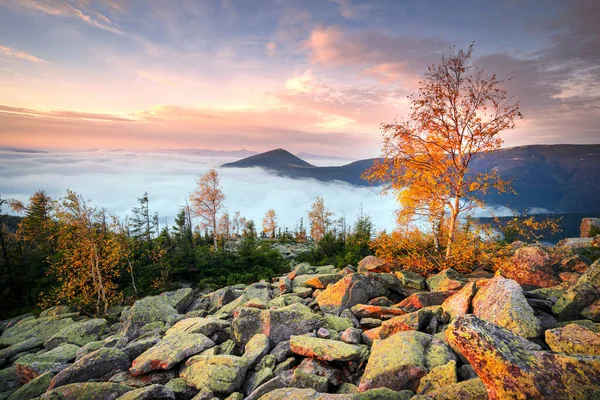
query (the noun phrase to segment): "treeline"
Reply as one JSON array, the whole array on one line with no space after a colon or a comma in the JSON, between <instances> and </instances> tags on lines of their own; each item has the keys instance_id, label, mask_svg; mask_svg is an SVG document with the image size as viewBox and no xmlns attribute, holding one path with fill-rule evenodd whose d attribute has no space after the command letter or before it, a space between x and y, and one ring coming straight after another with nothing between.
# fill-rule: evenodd
<instances>
[{"instance_id":1,"label":"treeline","mask_svg":"<svg viewBox=\"0 0 600 400\"><path fill-rule=\"evenodd\" d=\"M144 193L126 218L119 218L94 205L75 192L69 190L64 197L55 200L41 190L32 195L26 203L0 197L0 300L2 316L33 308L62 303L73 305L90 314L103 314L110 307L141 296L168 290L180 285L220 287L229 284L250 283L287 272L290 264L275 247L274 243L307 243L306 249L298 259L316 264L334 263L340 265L356 262L370 253L369 244L374 232L370 218L362 213L354 225L348 226L344 217L338 219L326 208L323 198L317 198L308 213L305 226L303 217L293 230L278 225L275 209L268 209L260 227L237 211L230 214L224 207L225 194L221 189L217 172L212 170L198 179L198 186L186 203L180 207L172 225L162 224L160 216L152 211L149 193ZM9 209L21 216L8 215Z\"/></svg>"}]
</instances>

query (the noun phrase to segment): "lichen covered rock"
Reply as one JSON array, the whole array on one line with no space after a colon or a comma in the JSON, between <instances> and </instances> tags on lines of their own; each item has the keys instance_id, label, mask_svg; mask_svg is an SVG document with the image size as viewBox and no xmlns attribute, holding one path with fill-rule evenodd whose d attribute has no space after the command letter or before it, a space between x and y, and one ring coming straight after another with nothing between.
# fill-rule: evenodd
<instances>
[{"instance_id":1,"label":"lichen covered rock","mask_svg":"<svg viewBox=\"0 0 600 400\"><path fill-rule=\"evenodd\" d=\"M600 357L571 356L541 351L537 351L538 346L521 338L510 331L470 315L459 317L446 331L447 340L454 349L467 359L486 387L490 399L525 398L539 398L558 399L562 398L579 399L594 399L600 397Z\"/></svg>"},{"instance_id":2,"label":"lichen covered rock","mask_svg":"<svg viewBox=\"0 0 600 400\"><path fill-rule=\"evenodd\" d=\"M449 291L458 290L462 288L466 282L466 280L464 276L455 270L451 268L444 270L433 276L429 277L426 281L427 286L429 290L434 292L439 291Z\"/></svg>"},{"instance_id":3,"label":"lichen covered rock","mask_svg":"<svg viewBox=\"0 0 600 400\"><path fill-rule=\"evenodd\" d=\"M539 320L534 315L533 310L527 301L523 294L522 289L516 281L498 276L487 281L484 286L479 289L472 301L473 315L502 327L504 327L525 338L534 338L539 336L541 332L541 328Z\"/></svg>"},{"instance_id":4,"label":"lichen covered rock","mask_svg":"<svg viewBox=\"0 0 600 400\"><path fill-rule=\"evenodd\" d=\"M295 335L290 337L290 346L293 353L307 357L312 357L326 361L340 361L361 360L365 359L368 354L368 350L365 346L353 345L339 341L327 339L323 339L306 336Z\"/></svg>"},{"instance_id":5,"label":"lichen covered rock","mask_svg":"<svg viewBox=\"0 0 600 400\"><path fill-rule=\"evenodd\" d=\"M75 383L66 385L47 392L40 396L40 400L113 400L117 399L124 394L132 390L132 388L124 385L106 382L85 382L83 383Z\"/></svg>"},{"instance_id":6,"label":"lichen covered rock","mask_svg":"<svg viewBox=\"0 0 600 400\"><path fill-rule=\"evenodd\" d=\"M63 343L70 343L78 346L82 346L90 342L97 340L104 331L107 325L107 320L100 318L77 322L62 329L50 338L44 343L44 348L51 349Z\"/></svg>"},{"instance_id":7,"label":"lichen covered rock","mask_svg":"<svg viewBox=\"0 0 600 400\"><path fill-rule=\"evenodd\" d=\"M368 275L356 273L346 276L334 284L330 285L318 296L317 301L320 308L323 312L339 315L342 310L349 308L357 304L365 304L369 299L380 296L385 295L386 291L380 282Z\"/></svg>"},{"instance_id":8,"label":"lichen covered rock","mask_svg":"<svg viewBox=\"0 0 600 400\"><path fill-rule=\"evenodd\" d=\"M431 336L422 332L408 331L395 334L384 340L377 340L373 343L371 354L360 382L359 389L363 391L373 388L384 387L395 390L416 390L420 379L428 373L425 358L425 350L431 340Z\"/></svg>"},{"instance_id":9,"label":"lichen covered rock","mask_svg":"<svg viewBox=\"0 0 600 400\"><path fill-rule=\"evenodd\" d=\"M553 351L568 354L574 354L600 356L600 333L597 333L576 324L570 324L563 327L547 330L545 333L545 340L548 345Z\"/></svg>"},{"instance_id":10,"label":"lichen covered rock","mask_svg":"<svg viewBox=\"0 0 600 400\"><path fill-rule=\"evenodd\" d=\"M229 355L213 355L188 360L187 368L182 371L181 376L190 386L200 389L205 387L214 392L225 394L229 394L240 390L248 368L248 362L246 358Z\"/></svg>"}]
</instances>

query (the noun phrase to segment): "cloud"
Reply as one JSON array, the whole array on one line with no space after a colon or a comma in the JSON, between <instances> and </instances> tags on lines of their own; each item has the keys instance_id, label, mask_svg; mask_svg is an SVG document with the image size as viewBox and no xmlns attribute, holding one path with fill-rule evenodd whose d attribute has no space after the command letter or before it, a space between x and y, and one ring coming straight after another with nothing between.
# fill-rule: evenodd
<instances>
[{"instance_id":1,"label":"cloud","mask_svg":"<svg viewBox=\"0 0 600 400\"><path fill-rule=\"evenodd\" d=\"M273 41L271 41L265 44L265 48L266 52L269 57L274 57L276 54L277 47L277 43Z\"/></svg>"},{"instance_id":2,"label":"cloud","mask_svg":"<svg viewBox=\"0 0 600 400\"><path fill-rule=\"evenodd\" d=\"M35 63L48 63L48 61L37 57L25 52L12 48L5 46L0 46L0 54L6 56L13 58L21 59Z\"/></svg>"},{"instance_id":3,"label":"cloud","mask_svg":"<svg viewBox=\"0 0 600 400\"><path fill-rule=\"evenodd\" d=\"M85 120L96 121L125 122L130 122L131 119L113 115L107 114L90 113L64 110L40 111L38 110L0 105L0 115L8 118L13 117L24 117L43 118L45 117L63 119Z\"/></svg>"},{"instance_id":4,"label":"cloud","mask_svg":"<svg viewBox=\"0 0 600 400\"><path fill-rule=\"evenodd\" d=\"M235 159L231 158L202 157L177 153L118 151L54 152L43 154L29 154L4 152L0 150L0 185L3 197L25 200L37 190L44 189L54 198L63 196L67 188L77 191L95 204L121 216L131 213L131 209L137 205L137 198L148 190L151 211L159 213L163 226L167 222L172 225L179 206L184 205L186 197L194 190L196 178L210 168ZM392 196L381 197L377 188L357 188L344 183L325 183L312 180L296 180L274 176L260 169L220 169L221 182L227 198L225 202L227 210L231 212L240 211L243 216L253 219L259 227L264 213L270 208L275 208L280 225L293 230L302 216L306 227L306 214L315 198L320 195L338 219L344 215L350 224L356 219L362 205L366 213L372 216L377 228L390 230L396 224L393 213L396 206Z\"/></svg>"}]
</instances>

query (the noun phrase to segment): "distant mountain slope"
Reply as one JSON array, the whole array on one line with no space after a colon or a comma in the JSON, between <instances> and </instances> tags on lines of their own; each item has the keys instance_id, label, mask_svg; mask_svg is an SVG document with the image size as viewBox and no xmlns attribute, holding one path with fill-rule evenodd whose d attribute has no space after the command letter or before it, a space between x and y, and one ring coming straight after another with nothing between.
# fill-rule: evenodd
<instances>
[{"instance_id":1,"label":"distant mountain slope","mask_svg":"<svg viewBox=\"0 0 600 400\"><path fill-rule=\"evenodd\" d=\"M532 145L503 149L483 154L476 158L472 165L474 172L488 172L496 169L501 177L506 180L512 180L512 186L518 194L504 194L490 193L484 197L486 202L491 205L508 207L521 211L541 208L552 212L585 212L600 211L600 145ZM262 167L279 175L298 179L309 178L325 181L341 181L358 186L370 185L359 176L372 165L375 159L360 160L346 165L331 167L317 167L309 164L285 150L279 149L242 159L222 166L239 168Z\"/></svg>"}]
</instances>

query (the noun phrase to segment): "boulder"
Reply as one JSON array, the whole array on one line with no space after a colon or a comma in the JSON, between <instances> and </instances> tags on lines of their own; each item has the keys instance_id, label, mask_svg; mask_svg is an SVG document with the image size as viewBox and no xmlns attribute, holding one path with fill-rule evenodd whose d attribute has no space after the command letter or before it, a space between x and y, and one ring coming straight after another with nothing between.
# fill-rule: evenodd
<instances>
[{"instance_id":1,"label":"boulder","mask_svg":"<svg viewBox=\"0 0 600 400\"><path fill-rule=\"evenodd\" d=\"M156 384L148 386L134 390L129 391L118 398L118 400L175 400L176 398L174 392L170 389L162 385Z\"/></svg>"},{"instance_id":2,"label":"boulder","mask_svg":"<svg viewBox=\"0 0 600 400\"><path fill-rule=\"evenodd\" d=\"M431 336L422 332L408 331L394 334L385 340L376 340L372 345L371 354L360 382L359 389L363 391L373 388L385 387L394 390L416 390L420 379L428 373L425 358L425 350L431 340Z\"/></svg>"},{"instance_id":3,"label":"boulder","mask_svg":"<svg viewBox=\"0 0 600 400\"><path fill-rule=\"evenodd\" d=\"M435 335L430 342L427 347L425 353L425 359L428 370L432 370L432 369L440 366L445 365L451 361L458 361L457 357L452 350L444 341L439 335Z\"/></svg>"},{"instance_id":4,"label":"boulder","mask_svg":"<svg viewBox=\"0 0 600 400\"><path fill-rule=\"evenodd\" d=\"M458 382L456 367L456 361L452 360L446 364L435 367L419 381L419 385L416 394L426 394L429 392L434 391Z\"/></svg>"},{"instance_id":5,"label":"boulder","mask_svg":"<svg viewBox=\"0 0 600 400\"><path fill-rule=\"evenodd\" d=\"M375 272L379 273L383 272L388 273L392 271L392 265L380 258L371 255L366 257L359 261L357 270L359 273L366 272Z\"/></svg>"},{"instance_id":6,"label":"boulder","mask_svg":"<svg viewBox=\"0 0 600 400\"><path fill-rule=\"evenodd\" d=\"M446 331L446 337L450 345L471 364L487 389L490 399L523 398L558 399L562 398L579 399L592 399L600 397L600 357L568 356L568 355L538 351L539 347L508 330L495 325L471 315L466 315L457 318Z\"/></svg>"},{"instance_id":7,"label":"boulder","mask_svg":"<svg viewBox=\"0 0 600 400\"><path fill-rule=\"evenodd\" d=\"M138 336L140 328L149 323L160 321L169 324L173 324L180 318L179 313L184 311L193 299L191 287L171 292L163 293L157 296L149 296L137 301L131 308L122 313L121 318L124 322L122 334L130 338L134 338Z\"/></svg>"},{"instance_id":8,"label":"boulder","mask_svg":"<svg viewBox=\"0 0 600 400\"><path fill-rule=\"evenodd\" d=\"M45 341L60 331L60 330L73 324L73 320L70 318L66 318L58 319L54 317L46 317L42 318L27 318L20 321L5 330L0 338L0 347L11 346L28 340L33 338Z\"/></svg>"},{"instance_id":9,"label":"boulder","mask_svg":"<svg viewBox=\"0 0 600 400\"><path fill-rule=\"evenodd\" d=\"M487 281L476 293L472 301L473 315L502 327L504 327L525 338L534 338L539 336L541 332L540 322L534 315L533 310L527 301L520 286L516 281L498 276Z\"/></svg>"},{"instance_id":10,"label":"boulder","mask_svg":"<svg viewBox=\"0 0 600 400\"><path fill-rule=\"evenodd\" d=\"M317 298L317 302L320 308L324 312L339 315L342 310L349 308L357 304L365 304L369 299L385 295L386 291L380 282L368 274L353 273L345 276L340 280L334 284L329 285Z\"/></svg>"},{"instance_id":11,"label":"boulder","mask_svg":"<svg viewBox=\"0 0 600 400\"><path fill-rule=\"evenodd\" d=\"M444 313L448 315L449 319L453 319L461 315L469 313L471 306L471 302L477 290L475 282L470 282L464 286L461 290L447 298L442 304L442 309Z\"/></svg>"},{"instance_id":12,"label":"boulder","mask_svg":"<svg viewBox=\"0 0 600 400\"><path fill-rule=\"evenodd\" d=\"M376 339L385 339L399 332L414 330L425 330L428 325L435 316L434 311L432 308L425 308L415 312L392 318L386 321L383 321L380 327L368 330L363 333L363 338L369 342L370 342ZM438 306L439 314L441 314L441 307Z\"/></svg>"},{"instance_id":13,"label":"boulder","mask_svg":"<svg viewBox=\"0 0 600 400\"><path fill-rule=\"evenodd\" d=\"M426 288L426 283L425 278L418 274L414 272L408 271L395 271L394 274L400 281L403 286L414 289L421 290Z\"/></svg>"},{"instance_id":14,"label":"boulder","mask_svg":"<svg viewBox=\"0 0 600 400\"><path fill-rule=\"evenodd\" d=\"M51 372L56 373L68 367L70 362L74 361L79 347L72 344L64 344L44 353L32 354L25 355L16 360L15 365L17 372L20 377L22 382L27 382L47 372Z\"/></svg>"},{"instance_id":15,"label":"boulder","mask_svg":"<svg viewBox=\"0 0 600 400\"><path fill-rule=\"evenodd\" d=\"M350 309L353 314L358 318L367 318L388 319L397 316L406 314L407 312L397 307L387 307L371 305L361 304L357 304Z\"/></svg>"},{"instance_id":16,"label":"boulder","mask_svg":"<svg viewBox=\"0 0 600 400\"><path fill-rule=\"evenodd\" d=\"M9 400L27 400L35 398L43 394L47 390L54 375L55 374L51 372L47 372L31 380L21 387L9 397Z\"/></svg>"},{"instance_id":17,"label":"boulder","mask_svg":"<svg viewBox=\"0 0 600 400\"><path fill-rule=\"evenodd\" d=\"M14 356L20 353L26 352L41 346L44 341L36 337L20 342L0 350L0 359L9 359Z\"/></svg>"},{"instance_id":18,"label":"boulder","mask_svg":"<svg viewBox=\"0 0 600 400\"><path fill-rule=\"evenodd\" d=\"M225 330L232 325L229 321L212 318L206 318L196 317L194 318L188 318L180 320L176 324L166 331L165 336L168 336L176 332L197 333L207 336L212 336L216 331Z\"/></svg>"},{"instance_id":19,"label":"boulder","mask_svg":"<svg viewBox=\"0 0 600 400\"><path fill-rule=\"evenodd\" d=\"M42 400L114 400L126 393L132 390L132 388L124 385L106 382L85 382L81 383L72 383L49 391L41 395L39 399Z\"/></svg>"},{"instance_id":20,"label":"boulder","mask_svg":"<svg viewBox=\"0 0 600 400\"><path fill-rule=\"evenodd\" d=\"M515 280L526 289L528 289L554 286L560 283L554 273L550 256L546 250L540 246L525 246L516 250L514 254L506 264L502 266L501 273L507 278Z\"/></svg>"},{"instance_id":21,"label":"boulder","mask_svg":"<svg viewBox=\"0 0 600 400\"><path fill-rule=\"evenodd\" d=\"M595 301L581 311L580 315L585 318L596 322L600 322L600 299Z\"/></svg>"},{"instance_id":22,"label":"boulder","mask_svg":"<svg viewBox=\"0 0 600 400\"><path fill-rule=\"evenodd\" d=\"M433 276L429 277L426 281L427 286L430 291L450 291L459 290L467 282L464 276L455 270L451 268L444 270Z\"/></svg>"},{"instance_id":23,"label":"boulder","mask_svg":"<svg viewBox=\"0 0 600 400\"><path fill-rule=\"evenodd\" d=\"M418 310L422 308L431 306L440 305L449 297L458 292L455 291L435 291L433 292L421 292L413 294L394 306L395 307L403 309L406 313L410 313Z\"/></svg>"},{"instance_id":24,"label":"boulder","mask_svg":"<svg viewBox=\"0 0 600 400\"><path fill-rule=\"evenodd\" d=\"M83 357L67 368L58 373L52 380L49 389L53 389L67 384L79 382L85 382L94 379L100 379L111 372L119 370L124 372L128 369L130 361L126 354L120 350L113 348L102 348Z\"/></svg>"},{"instance_id":25,"label":"boulder","mask_svg":"<svg viewBox=\"0 0 600 400\"><path fill-rule=\"evenodd\" d=\"M329 383L334 386L340 386L342 382L342 375L341 371L331 366L326 362L318 359L312 358L305 358L296 369L296 371L301 371L307 374L317 375L318 376L325 377Z\"/></svg>"},{"instance_id":26,"label":"boulder","mask_svg":"<svg viewBox=\"0 0 600 400\"><path fill-rule=\"evenodd\" d=\"M368 348L365 346L352 345L339 341L327 339L323 339L307 336L293 335L290 339L290 348L293 353L307 357L315 358L326 361L348 361L353 360L357 361L364 360L368 355Z\"/></svg>"},{"instance_id":27,"label":"boulder","mask_svg":"<svg viewBox=\"0 0 600 400\"><path fill-rule=\"evenodd\" d=\"M0 370L0 393L8 391L17 387L21 384L20 378L17 373L16 368L13 366Z\"/></svg>"},{"instance_id":28,"label":"boulder","mask_svg":"<svg viewBox=\"0 0 600 400\"><path fill-rule=\"evenodd\" d=\"M325 289L328 285L333 284L343 278L343 275L339 274L319 274L313 276L313 277L304 281L303 285L315 289Z\"/></svg>"},{"instance_id":29,"label":"boulder","mask_svg":"<svg viewBox=\"0 0 600 400\"><path fill-rule=\"evenodd\" d=\"M564 293L558 300L552 308L554 314L558 320L568 320L577 319L582 310L600 298L600 260L596 260L579 279L576 284L567 289Z\"/></svg>"},{"instance_id":30,"label":"boulder","mask_svg":"<svg viewBox=\"0 0 600 400\"><path fill-rule=\"evenodd\" d=\"M561 353L600 356L600 333L597 333L576 324L570 324L563 327L547 330L545 333L545 340L551 350Z\"/></svg>"},{"instance_id":31,"label":"boulder","mask_svg":"<svg viewBox=\"0 0 600 400\"><path fill-rule=\"evenodd\" d=\"M164 385L173 379L177 378L178 372L174 370L165 371L161 370L157 371L152 371L144 375L136 377L127 372L120 372L112 376L109 380L109 382L118 383L137 388L144 387L149 385L158 384Z\"/></svg>"},{"instance_id":32,"label":"boulder","mask_svg":"<svg viewBox=\"0 0 600 400\"><path fill-rule=\"evenodd\" d=\"M133 376L140 376L150 371L162 369L169 369L186 358L199 353L216 345L213 341L200 333L189 333L178 331L168 335L154 346L144 352L133 361L131 366L130 371Z\"/></svg>"},{"instance_id":33,"label":"boulder","mask_svg":"<svg viewBox=\"0 0 600 400\"><path fill-rule=\"evenodd\" d=\"M50 338L44 343L44 348L51 349L63 343L70 343L78 346L82 346L90 342L97 340L104 331L108 322L104 319L93 319L89 320L78 322L64 328Z\"/></svg>"},{"instance_id":34,"label":"boulder","mask_svg":"<svg viewBox=\"0 0 600 400\"><path fill-rule=\"evenodd\" d=\"M473 378L434 390L427 393L427 399L444 400L483 400L488 399L488 394L485 386L480 378Z\"/></svg>"},{"instance_id":35,"label":"boulder","mask_svg":"<svg viewBox=\"0 0 600 400\"><path fill-rule=\"evenodd\" d=\"M255 372L250 372L246 377L242 385L243 392L248 395L261 385L269 381L274 377L273 370L270 368L265 368Z\"/></svg>"},{"instance_id":36,"label":"boulder","mask_svg":"<svg viewBox=\"0 0 600 400\"><path fill-rule=\"evenodd\" d=\"M293 373L291 382L290 386L298 388L311 388L319 392L328 392L328 381L325 377L309 373L304 372L303 370L296 368Z\"/></svg>"},{"instance_id":37,"label":"boulder","mask_svg":"<svg viewBox=\"0 0 600 400\"><path fill-rule=\"evenodd\" d=\"M580 237L585 238L592 238L600 234L600 218L583 218L580 227Z\"/></svg>"},{"instance_id":38,"label":"boulder","mask_svg":"<svg viewBox=\"0 0 600 400\"><path fill-rule=\"evenodd\" d=\"M160 337L151 337L147 338L141 338L137 339L130 343L123 349L122 349L125 354L127 354L130 360L133 360L140 356L143 353L161 341Z\"/></svg>"},{"instance_id":39,"label":"boulder","mask_svg":"<svg viewBox=\"0 0 600 400\"><path fill-rule=\"evenodd\" d=\"M571 272L575 272L581 274L585 273L589 267L592 263L592 261L586 257L578 254L569 257L562 260L560 264L561 266L561 270Z\"/></svg>"},{"instance_id":40,"label":"boulder","mask_svg":"<svg viewBox=\"0 0 600 400\"><path fill-rule=\"evenodd\" d=\"M322 317L313 312L309 307L297 303L288 306L273 310L260 310L252 308L247 308L241 309L232 324L234 337L238 343L245 344L257 333L263 333L268 337L271 343L275 344L288 339L293 335L307 333L319 328L323 325L323 321Z\"/></svg>"},{"instance_id":41,"label":"boulder","mask_svg":"<svg viewBox=\"0 0 600 400\"><path fill-rule=\"evenodd\" d=\"M189 400L193 398L198 392L198 390L187 385L183 378L175 378L168 382L165 386L172 390L175 395L176 400Z\"/></svg>"},{"instance_id":42,"label":"boulder","mask_svg":"<svg viewBox=\"0 0 600 400\"><path fill-rule=\"evenodd\" d=\"M270 351L270 343L268 337L264 334L256 334L246 343L243 356L248 360L248 367L251 368Z\"/></svg>"},{"instance_id":43,"label":"boulder","mask_svg":"<svg viewBox=\"0 0 600 400\"><path fill-rule=\"evenodd\" d=\"M185 380L187 384L196 388L201 389L205 387L214 392L225 394L230 394L240 390L242 384L248 368L248 362L246 358L229 355L212 355L212 356L192 358L186 362L187 368L181 372L181 377Z\"/></svg>"}]
</instances>

